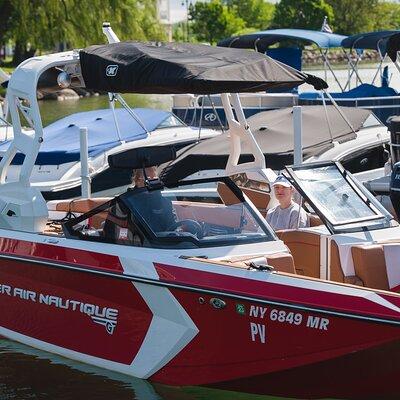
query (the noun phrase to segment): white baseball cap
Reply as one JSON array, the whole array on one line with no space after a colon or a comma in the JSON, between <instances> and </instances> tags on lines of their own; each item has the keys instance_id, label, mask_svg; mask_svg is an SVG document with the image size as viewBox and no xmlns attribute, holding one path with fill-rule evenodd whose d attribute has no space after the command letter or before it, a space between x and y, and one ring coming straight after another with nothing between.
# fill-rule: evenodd
<instances>
[{"instance_id":1,"label":"white baseball cap","mask_svg":"<svg viewBox=\"0 0 400 400\"><path fill-rule=\"evenodd\" d=\"M272 186L279 185L286 187L292 187L292 185L284 175L278 175L274 182L273 182Z\"/></svg>"}]
</instances>

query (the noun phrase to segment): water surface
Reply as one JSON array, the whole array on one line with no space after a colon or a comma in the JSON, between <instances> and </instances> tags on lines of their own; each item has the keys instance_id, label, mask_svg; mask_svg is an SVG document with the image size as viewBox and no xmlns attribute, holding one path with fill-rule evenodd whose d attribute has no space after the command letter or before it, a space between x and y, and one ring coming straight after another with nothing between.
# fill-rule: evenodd
<instances>
[{"instance_id":1,"label":"water surface","mask_svg":"<svg viewBox=\"0 0 400 400\"><path fill-rule=\"evenodd\" d=\"M219 390L215 390L199 387L174 387L157 384L152 384L147 381L126 376L76 362L57 356L5 339L0 339L0 399L30 400L34 399L65 400L75 399L96 400L201 400L272 400L278 398L267 396L258 396Z\"/></svg>"}]
</instances>

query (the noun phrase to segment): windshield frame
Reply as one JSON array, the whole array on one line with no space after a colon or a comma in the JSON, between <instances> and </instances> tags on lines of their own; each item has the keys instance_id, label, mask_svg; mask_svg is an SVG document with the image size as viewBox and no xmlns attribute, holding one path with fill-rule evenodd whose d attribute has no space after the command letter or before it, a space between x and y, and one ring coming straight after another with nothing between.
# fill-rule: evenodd
<instances>
[{"instance_id":1,"label":"windshield frame","mask_svg":"<svg viewBox=\"0 0 400 400\"><path fill-rule=\"evenodd\" d=\"M332 234L338 233L353 232L380 229L389 225L388 216L382 213L375 205L373 201L366 196L352 179L352 176L343 167L340 162L328 161L326 162L320 162L308 163L295 166L286 167L286 170L293 182L292 183L301 195L310 205L327 227ZM332 220L327 213L324 213L317 202L313 200L314 196L310 196L301 179L295 171L301 171L319 168L328 167L330 166L336 166L338 171L346 182L359 198L375 215L366 217L353 218L345 221ZM372 222L379 223L375 225L367 225ZM366 227L363 223L367 223Z\"/></svg>"},{"instance_id":2,"label":"windshield frame","mask_svg":"<svg viewBox=\"0 0 400 400\"><path fill-rule=\"evenodd\" d=\"M235 243L231 239L226 241L220 240L211 240L203 242L194 236L186 236L160 237L152 230L148 224L137 212L133 212L129 205L125 201L124 204L130 211L134 223L138 226L148 239L146 243L145 247L176 249L188 248L178 246L192 243L197 248L205 248L229 246L243 245L258 242L266 242L278 240L276 234L259 212L252 202L247 199L244 195L240 188L228 177L212 177L214 178L199 179L187 181L180 181L168 184L168 189L178 188L184 186L189 186L197 184L210 183L216 183L221 182L227 185L229 189L233 192L240 201L245 204L248 211L265 233L265 237L261 238L258 236L254 238L242 239ZM125 192L121 197L127 194Z\"/></svg>"},{"instance_id":3,"label":"windshield frame","mask_svg":"<svg viewBox=\"0 0 400 400\"><path fill-rule=\"evenodd\" d=\"M96 208L75 218L69 220L63 224L65 235L70 238L93 241L100 241L115 244L97 236L92 237L88 236L83 237L78 230L74 228L80 223L113 205L120 203L128 212L127 216L128 222L144 239L141 247L148 248L173 249L206 248L243 245L260 242L264 243L278 240L275 233L262 216L252 202L248 199L229 177L218 177L216 178L203 179L188 181L180 181L176 183L168 185L168 189L178 188L184 186L192 185L197 183L222 182L230 189L247 211L262 230L264 236L258 235L246 238L244 237L235 240L235 233L231 233L231 238L202 241L195 236L190 234L180 236L162 237L158 236L138 211L133 208L125 199L129 196L130 190L116 197Z\"/></svg>"}]
</instances>

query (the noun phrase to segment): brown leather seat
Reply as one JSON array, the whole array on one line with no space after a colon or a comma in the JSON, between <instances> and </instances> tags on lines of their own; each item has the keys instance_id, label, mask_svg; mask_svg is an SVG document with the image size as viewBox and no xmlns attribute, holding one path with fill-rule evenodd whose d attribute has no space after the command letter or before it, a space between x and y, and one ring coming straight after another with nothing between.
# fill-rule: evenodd
<instances>
[{"instance_id":1,"label":"brown leather seat","mask_svg":"<svg viewBox=\"0 0 400 400\"><path fill-rule=\"evenodd\" d=\"M293 257L291 254L287 253L277 253L269 255L266 256L267 264L273 266L276 271L289 273L296 274L296 272Z\"/></svg>"},{"instance_id":2,"label":"brown leather seat","mask_svg":"<svg viewBox=\"0 0 400 400\"><path fill-rule=\"evenodd\" d=\"M389 290L389 284L386 267L384 252L382 245L373 244L375 245L359 245L353 246L351 250L352 252L353 262L356 275L362 280L365 286L377 289Z\"/></svg>"},{"instance_id":3,"label":"brown leather seat","mask_svg":"<svg viewBox=\"0 0 400 400\"><path fill-rule=\"evenodd\" d=\"M51 201L47 203L49 211L71 212L78 213L85 213L105 203L112 199L107 197L102 198L89 198L68 200L56 201Z\"/></svg>"},{"instance_id":4,"label":"brown leather seat","mask_svg":"<svg viewBox=\"0 0 400 400\"><path fill-rule=\"evenodd\" d=\"M333 239L331 242L330 264L330 275L329 279L333 281L340 282L344 282L344 274L342 269L341 264L338 246L336 242Z\"/></svg>"},{"instance_id":5,"label":"brown leather seat","mask_svg":"<svg viewBox=\"0 0 400 400\"><path fill-rule=\"evenodd\" d=\"M247 197L248 196L251 201L265 218L267 209L270 199L270 194L266 192L259 190L243 187L239 187ZM217 191L225 205L230 205L237 204L238 200L235 196L230 189L228 189L224 183L218 183Z\"/></svg>"},{"instance_id":6,"label":"brown leather seat","mask_svg":"<svg viewBox=\"0 0 400 400\"><path fill-rule=\"evenodd\" d=\"M330 275L329 279L333 281L351 284L359 286L364 286L363 281L357 275L345 276L343 272L341 264L339 251L338 246L336 242L332 240L331 243L330 266Z\"/></svg>"},{"instance_id":7,"label":"brown leather seat","mask_svg":"<svg viewBox=\"0 0 400 400\"><path fill-rule=\"evenodd\" d=\"M319 216L314 214L308 214L310 227L318 226L323 225L323 223Z\"/></svg>"},{"instance_id":8,"label":"brown leather seat","mask_svg":"<svg viewBox=\"0 0 400 400\"><path fill-rule=\"evenodd\" d=\"M294 260L295 269L298 274L316 278L320 278L320 235L315 232L310 232L294 230L283 230L275 232L279 238L287 245L290 250Z\"/></svg>"}]
</instances>

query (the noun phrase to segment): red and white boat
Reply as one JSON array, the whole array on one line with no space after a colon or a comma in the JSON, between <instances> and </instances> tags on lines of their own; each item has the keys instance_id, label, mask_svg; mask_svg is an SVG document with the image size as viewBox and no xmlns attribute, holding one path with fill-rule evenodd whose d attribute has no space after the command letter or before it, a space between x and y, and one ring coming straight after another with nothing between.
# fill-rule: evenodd
<instances>
[{"instance_id":1,"label":"red and white boat","mask_svg":"<svg viewBox=\"0 0 400 400\"><path fill-rule=\"evenodd\" d=\"M142 190L129 190L117 198L45 202L39 191L30 185L29 179L42 139L42 128L35 92L36 84L41 73L50 68L56 68L79 84L108 91L128 91L164 93L181 91L204 93L261 90L276 85L292 86L307 81L322 83L257 53L184 44L155 45L126 42L88 48L79 53L69 52L33 58L20 65L12 75L7 93L14 129L14 140L0 164L0 334L27 345L110 370L170 385L199 385L252 393L311 398L325 397L352 398L395 396L400 392L397 380L400 370L400 294L396 292L400 279L398 256L400 248L400 228L382 206L337 163L321 163L287 168L287 174L304 199L320 217L319 225L275 234L254 204L267 207L277 203L273 193L242 191L226 176L242 172L267 184L275 179L275 174L264 167L264 158L245 122L238 96L223 94L224 108L229 120L232 149L225 176L176 183L180 188L216 181L219 202L206 203L179 195L179 191L164 191L159 180L149 180ZM138 168L161 163L173 155L172 149L148 148L109 160L114 167ZM24 152L25 158L18 182L4 182L8 166L17 151ZM253 148L254 162L237 165L243 139ZM19 110L34 123L34 135L22 131ZM174 223L166 223L168 211L173 209ZM237 119L233 114L229 99L234 103Z\"/></svg>"}]
</instances>

